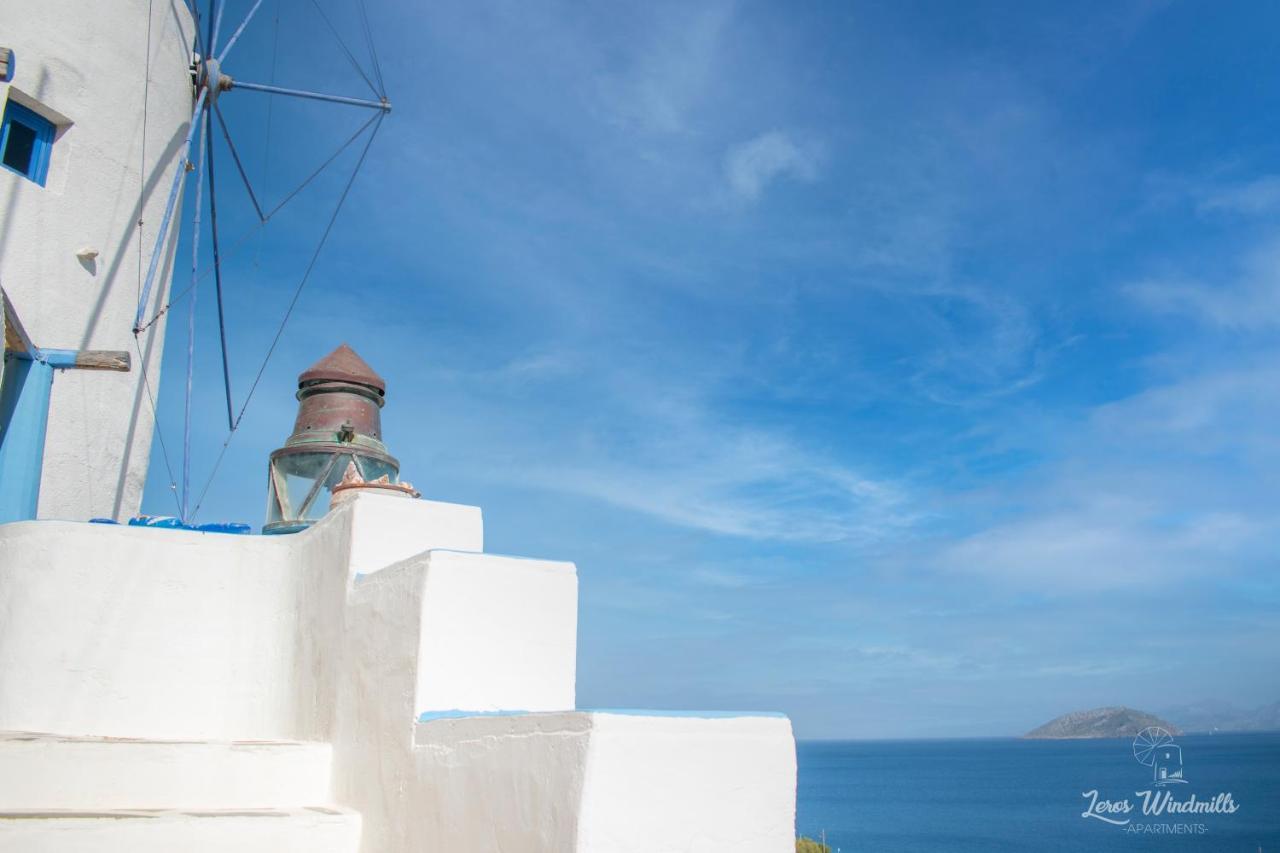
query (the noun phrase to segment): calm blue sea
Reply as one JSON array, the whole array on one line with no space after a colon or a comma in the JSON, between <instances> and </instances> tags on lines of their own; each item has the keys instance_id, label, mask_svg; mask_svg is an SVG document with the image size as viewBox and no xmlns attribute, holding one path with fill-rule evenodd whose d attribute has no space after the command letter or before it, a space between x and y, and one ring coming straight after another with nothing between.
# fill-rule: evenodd
<instances>
[{"instance_id":1,"label":"calm blue sea","mask_svg":"<svg viewBox=\"0 0 1280 853\"><path fill-rule=\"evenodd\" d=\"M1015 739L908 741L800 742L797 831L815 838L825 829L828 843L842 853L968 853L972 851L1091 851L1227 851L1280 853L1280 734L1178 737L1186 783L1160 788L1152 786L1153 768L1135 761L1131 740L1030 741ZM1232 814L1142 815L1141 790L1169 790L1175 800L1207 800L1228 792L1239 809ZM1090 801L1081 794L1096 789L1100 800L1130 800L1132 812L1108 816L1131 821L1124 827L1081 816Z\"/></svg>"}]
</instances>

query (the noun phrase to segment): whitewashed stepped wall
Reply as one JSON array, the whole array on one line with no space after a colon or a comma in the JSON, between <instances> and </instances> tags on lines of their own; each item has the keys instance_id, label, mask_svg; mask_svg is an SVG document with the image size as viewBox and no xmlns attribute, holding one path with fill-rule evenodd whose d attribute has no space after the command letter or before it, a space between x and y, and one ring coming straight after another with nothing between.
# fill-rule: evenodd
<instances>
[{"instance_id":1,"label":"whitewashed stepped wall","mask_svg":"<svg viewBox=\"0 0 1280 853\"><path fill-rule=\"evenodd\" d=\"M301 808L329 803L332 752L329 744L269 741L193 741L131 740L0 732L0 811L14 811L154 808L177 809L210 809Z\"/></svg>"},{"instance_id":2,"label":"whitewashed stepped wall","mask_svg":"<svg viewBox=\"0 0 1280 853\"><path fill-rule=\"evenodd\" d=\"M395 498L364 496L302 534L287 536L239 536L67 522L24 522L0 526L0 730L153 738L327 740L330 733L353 536L361 542L353 550L387 559L401 558L437 544L461 550L480 550L483 544L479 509L425 501L413 502L417 523L405 523Z\"/></svg>"},{"instance_id":3,"label":"whitewashed stepped wall","mask_svg":"<svg viewBox=\"0 0 1280 853\"><path fill-rule=\"evenodd\" d=\"M787 853L793 845L795 760L790 724L783 717L575 711L577 575L573 564L484 555L479 509L364 494L301 535L270 538L40 522L0 527L0 729L211 739L292 739L330 741L333 756L331 802L359 811L363 853L431 850L540 853ZM350 825L339 822L321 829L339 842ZM172 833L190 828L175 816Z\"/></svg>"},{"instance_id":4,"label":"whitewashed stepped wall","mask_svg":"<svg viewBox=\"0 0 1280 853\"><path fill-rule=\"evenodd\" d=\"M17 817L0 815L0 853L189 853L358 853L362 827L359 815L347 809L321 807L285 809L225 810L177 810L125 809L96 812L48 813Z\"/></svg>"}]
</instances>

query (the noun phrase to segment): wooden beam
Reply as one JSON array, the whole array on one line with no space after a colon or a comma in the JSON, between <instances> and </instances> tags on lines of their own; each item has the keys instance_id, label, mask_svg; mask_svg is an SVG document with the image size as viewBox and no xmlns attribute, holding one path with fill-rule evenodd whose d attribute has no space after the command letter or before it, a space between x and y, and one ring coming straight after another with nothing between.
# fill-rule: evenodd
<instances>
[{"instance_id":1,"label":"wooden beam","mask_svg":"<svg viewBox=\"0 0 1280 853\"><path fill-rule=\"evenodd\" d=\"M105 370L124 372L129 372L131 365L131 357L128 351L107 351L85 350L77 354L75 367L80 369Z\"/></svg>"},{"instance_id":2,"label":"wooden beam","mask_svg":"<svg viewBox=\"0 0 1280 853\"><path fill-rule=\"evenodd\" d=\"M127 372L131 369L131 354L125 351L81 350L58 350L44 349L39 352L44 360L53 367L61 369L82 369Z\"/></svg>"},{"instance_id":3,"label":"wooden beam","mask_svg":"<svg viewBox=\"0 0 1280 853\"><path fill-rule=\"evenodd\" d=\"M9 351L27 355L33 358L37 357L38 351L27 334L15 309L6 292L0 287L0 298L3 302L4 322L4 348Z\"/></svg>"},{"instance_id":4,"label":"wooden beam","mask_svg":"<svg viewBox=\"0 0 1280 853\"><path fill-rule=\"evenodd\" d=\"M131 368L131 354L126 351L42 349L34 344L25 330L7 293L0 289L0 298L3 304L4 349L22 358L44 362L57 369L80 369L128 372Z\"/></svg>"}]
</instances>

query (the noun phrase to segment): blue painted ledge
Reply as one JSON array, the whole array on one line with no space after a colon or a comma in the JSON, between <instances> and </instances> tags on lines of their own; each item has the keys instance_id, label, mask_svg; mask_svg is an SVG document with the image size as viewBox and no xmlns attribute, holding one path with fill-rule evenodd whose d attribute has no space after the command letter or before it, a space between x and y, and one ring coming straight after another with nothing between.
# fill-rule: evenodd
<instances>
[{"instance_id":1,"label":"blue painted ledge","mask_svg":"<svg viewBox=\"0 0 1280 853\"><path fill-rule=\"evenodd\" d=\"M481 717L499 717L528 715L535 712L520 710L493 710L489 711L455 710L429 711L420 713L418 722L423 723L443 719L457 719ZM557 712L541 712L545 713L559 713Z\"/></svg>"},{"instance_id":2,"label":"blue painted ledge","mask_svg":"<svg viewBox=\"0 0 1280 853\"><path fill-rule=\"evenodd\" d=\"M520 716L535 714L574 713L587 713L650 717L666 717L708 719L722 719L759 717L787 719L787 715L781 712L767 711L691 711L685 710L591 708L593 709L567 709L563 711L550 711L534 712L523 710L506 710L474 711L458 709L422 712L417 719L420 724L442 719L462 719L466 718Z\"/></svg>"}]
</instances>

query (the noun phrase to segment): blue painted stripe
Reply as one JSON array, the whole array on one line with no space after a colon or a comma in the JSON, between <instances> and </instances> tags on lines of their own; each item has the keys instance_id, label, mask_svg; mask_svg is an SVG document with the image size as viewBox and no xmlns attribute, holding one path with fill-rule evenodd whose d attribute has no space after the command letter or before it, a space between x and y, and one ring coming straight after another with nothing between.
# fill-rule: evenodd
<instances>
[{"instance_id":1,"label":"blue painted stripe","mask_svg":"<svg viewBox=\"0 0 1280 853\"><path fill-rule=\"evenodd\" d=\"M75 350L57 349L50 349L42 348L39 353L39 359L45 362L55 368L67 369L76 367L76 360L79 352Z\"/></svg>"},{"instance_id":2,"label":"blue painted stripe","mask_svg":"<svg viewBox=\"0 0 1280 853\"><path fill-rule=\"evenodd\" d=\"M494 710L486 711L454 709L450 710L428 711L420 713L418 722L423 723L441 719L458 719L480 717L494 717L523 716L535 713L566 713L572 711L556 712L532 712L524 710Z\"/></svg>"},{"instance_id":3,"label":"blue painted stripe","mask_svg":"<svg viewBox=\"0 0 1280 853\"><path fill-rule=\"evenodd\" d=\"M483 717L503 717L542 714L582 713L627 716L704 719L768 718L787 719L787 715L781 712L765 711L740 711L641 709L567 709L559 711L533 711L509 709L481 711L456 709L421 712L417 722L424 723L442 719L459 719Z\"/></svg>"}]
</instances>

